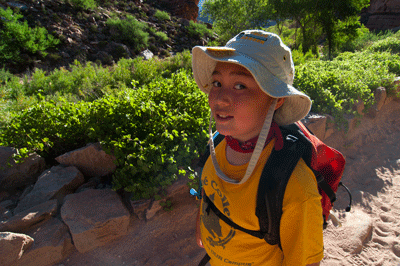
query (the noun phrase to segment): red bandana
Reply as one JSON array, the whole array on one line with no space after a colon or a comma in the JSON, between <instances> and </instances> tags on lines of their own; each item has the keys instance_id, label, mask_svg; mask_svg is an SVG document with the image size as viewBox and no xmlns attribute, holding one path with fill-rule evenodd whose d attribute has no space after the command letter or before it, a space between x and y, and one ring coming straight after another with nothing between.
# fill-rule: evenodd
<instances>
[{"instance_id":1,"label":"red bandana","mask_svg":"<svg viewBox=\"0 0 400 266\"><path fill-rule=\"evenodd\" d=\"M258 136L255 137L249 140L242 143L232 137L227 135L225 139L230 148L238 152L245 153L250 153L254 151L258 138ZM276 138L275 146L275 150L279 150L283 148L283 138L280 130L278 124L277 126L276 122L272 121L269 133L265 144L269 143L272 138Z\"/></svg>"}]
</instances>

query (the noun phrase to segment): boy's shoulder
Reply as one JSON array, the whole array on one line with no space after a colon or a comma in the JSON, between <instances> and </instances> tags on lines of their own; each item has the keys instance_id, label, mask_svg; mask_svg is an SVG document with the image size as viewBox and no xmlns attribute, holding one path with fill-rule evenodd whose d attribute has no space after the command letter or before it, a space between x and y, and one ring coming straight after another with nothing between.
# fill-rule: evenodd
<instances>
[{"instance_id":1,"label":"boy's shoulder","mask_svg":"<svg viewBox=\"0 0 400 266\"><path fill-rule=\"evenodd\" d=\"M317 182L314 174L312 170L308 167L302 157L297 164L288 182L286 189L285 195L285 199L298 201L302 202L314 197L320 197Z\"/></svg>"}]
</instances>

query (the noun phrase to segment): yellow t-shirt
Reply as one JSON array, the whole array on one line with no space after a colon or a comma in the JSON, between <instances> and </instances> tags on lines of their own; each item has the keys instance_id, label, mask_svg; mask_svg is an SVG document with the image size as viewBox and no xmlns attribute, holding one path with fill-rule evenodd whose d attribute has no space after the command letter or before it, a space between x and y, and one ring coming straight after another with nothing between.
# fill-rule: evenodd
<instances>
[{"instance_id":1,"label":"yellow t-shirt","mask_svg":"<svg viewBox=\"0 0 400 266\"><path fill-rule=\"evenodd\" d=\"M318 192L316 180L312 172L301 159L293 172L286 188L283 203L283 212L281 220L280 234L282 250L276 245L269 245L265 241L233 228L220 219L211 211L206 213L206 205L202 200L200 220L201 218L201 238L204 246L211 259L209 263L213 266L230 266L235 265L246 266L279 265L298 266L315 263L321 261L323 257L323 221L322 216L321 197ZM264 149L251 177L244 184L235 184L224 181L217 176L210 157L203 168L202 178L203 190L221 212L241 227L251 230L260 230L258 219L255 213L257 193L260 175L274 145L274 139ZM224 139L216 148L217 160L223 172L230 178L240 180L244 175L248 164L237 166L229 164L226 158L226 143Z\"/></svg>"}]
</instances>

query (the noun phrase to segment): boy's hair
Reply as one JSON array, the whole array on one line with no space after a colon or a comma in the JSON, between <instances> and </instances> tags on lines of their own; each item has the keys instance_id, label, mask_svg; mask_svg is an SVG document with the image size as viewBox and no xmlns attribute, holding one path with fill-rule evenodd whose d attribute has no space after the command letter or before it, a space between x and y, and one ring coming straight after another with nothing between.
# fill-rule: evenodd
<instances>
[{"instance_id":1,"label":"boy's hair","mask_svg":"<svg viewBox=\"0 0 400 266\"><path fill-rule=\"evenodd\" d=\"M285 102L275 113L274 120L280 125L285 125L293 123L305 117L311 109L311 101L309 97L292 86L294 77L294 66L290 49L282 43L281 39L275 34L259 30L247 30L242 32L233 38L223 47L209 47L197 46L192 49L192 64L195 81L201 90L207 94L211 91L212 73L216 67L217 62L228 62L237 64L246 68L253 76L260 88L269 96L275 98L285 98Z\"/></svg>"}]
</instances>

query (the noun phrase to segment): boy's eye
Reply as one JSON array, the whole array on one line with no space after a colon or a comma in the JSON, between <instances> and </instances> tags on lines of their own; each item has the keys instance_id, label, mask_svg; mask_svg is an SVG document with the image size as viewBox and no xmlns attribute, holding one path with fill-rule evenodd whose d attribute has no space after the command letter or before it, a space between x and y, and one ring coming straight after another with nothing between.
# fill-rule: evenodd
<instances>
[{"instance_id":1,"label":"boy's eye","mask_svg":"<svg viewBox=\"0 0 400 266\"><path fill-rule=\"evenodd\" d=\"M217 81L213 81L215 82L212 82L212 85L215 87L221 87L221 83Z\"/></svg>"},{"instance_id":2,"label":"boy's eye","mask_svg":"<svg viewBox=\"0 0 400 266\"><path fill-rule=\"evenodd\" d=\"M246 88L247 87L241 84L237 84L233 87L238 90L242 90Z\"/></svg>"}]
</instances>

